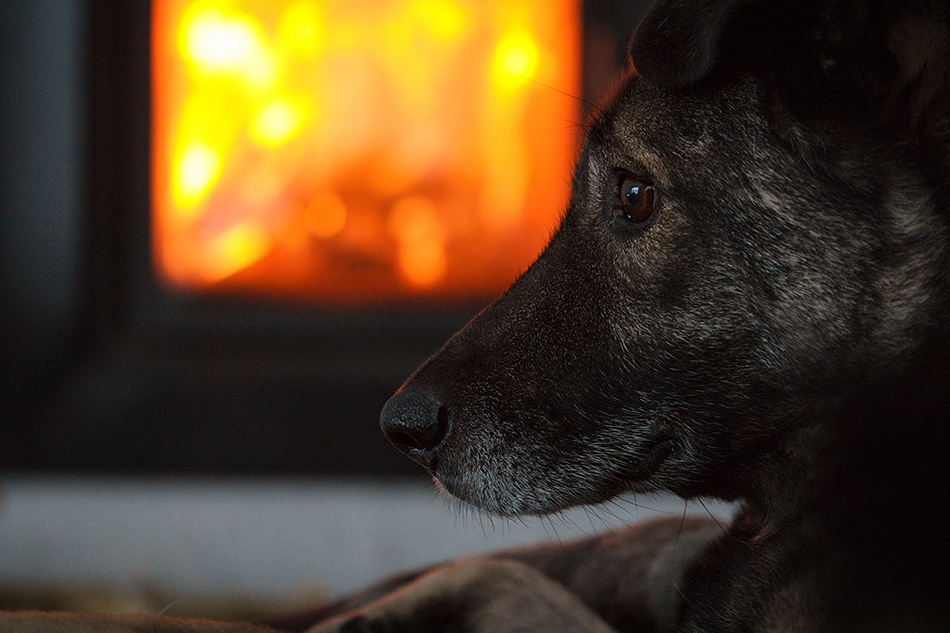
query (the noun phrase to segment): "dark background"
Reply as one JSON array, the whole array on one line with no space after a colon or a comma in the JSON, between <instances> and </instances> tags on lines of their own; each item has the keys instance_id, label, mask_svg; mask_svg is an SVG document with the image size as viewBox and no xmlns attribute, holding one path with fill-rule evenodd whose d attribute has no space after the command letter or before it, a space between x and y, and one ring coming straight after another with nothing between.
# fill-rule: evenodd
<instances>
[{"instance_id":1,"label":"dark background","mask_svg":"<svg viewBox=\"0 0 950 633\"><path fill-rule=\"evenodd\" d=\"M402 380L482 306L399 306L360 312L332 312L317 306L243 300L239 297L192 297L163 291L150 275L148 247L149 5L128 0L38 0L0 3L0 470L8 472L55 472L385 475L418 474L418 468L386 443L377 427L378 410ZM626 41L647 2L585 1L585 99L598 100L623 63Z\"/></svg>"}]
</instances>

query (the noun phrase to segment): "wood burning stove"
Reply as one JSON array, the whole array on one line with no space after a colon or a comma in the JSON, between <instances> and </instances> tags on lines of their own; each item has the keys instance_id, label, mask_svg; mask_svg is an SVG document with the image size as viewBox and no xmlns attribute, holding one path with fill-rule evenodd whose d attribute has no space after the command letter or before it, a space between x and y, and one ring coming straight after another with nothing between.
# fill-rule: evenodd
<instances>
[{"instance_id":1,"label":"wood burning stove","mask_svg":"<svg viewBox=\"0 0 950 633\"><path fill-rule=\"evenodd\" d=\"M611 2L414 0L219 2L213 0L83 2L86 159L75 317L68 320L68 334L41 355L22 349L4 359L1 450L3 468L125 472L386 474L418 472L377 431L378 410L409 372L479 309L502 291L541 248L564 205L583 107L570 94L594 99L621 58L624 41L640 10ZM582 52L596 68L580 86ZM12 342L20 332L11 320L3 331Z\"/></svg>"}]
</instances>

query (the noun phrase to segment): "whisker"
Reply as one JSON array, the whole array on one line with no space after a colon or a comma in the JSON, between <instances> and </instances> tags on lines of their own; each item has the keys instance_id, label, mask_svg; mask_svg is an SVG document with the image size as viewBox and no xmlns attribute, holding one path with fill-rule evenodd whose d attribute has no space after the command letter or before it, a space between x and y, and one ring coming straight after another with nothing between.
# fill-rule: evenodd
<instances>
[{"instance_id":1,"label":"whisker","mask_svg":"<svg viewBox=\"0 0 950 633\"><path fill-rule=\"evenodd\" d=\"M618 503L625 503L632 506L638 510L642 509L659 514L667 515L674 514L670 511L647 505L635 500L631 500L624 497L618 497L614 500ZM637 516L638 520L639 516Z\"/></svg>"},{"instance_id":2,"label":"whisker","mask_svg":"<svg viewBox=\"0 0 950 633\"><path fill-rule=\"evenodd\" d=\"M591 516L593 510L589 507L585 507L584 510L592 531L592 534L596 534L598 530L595 526L593 520ZM596 512L593 513L596 515Z\"/></svg>"},{"instance_id":3,"label":"whisker","mask_svg":"<svg viewBox=\"0 0 950 633\"><path fill-rule=\"evenodd\" d=\"M724 535L727 534L727 530L725 528L715 516L711 512L701 498L697 498L697 500L709 516L716 524L720 529Z\"/></svg>"},{"instance_id":4,"label":"whisker","mask_svg":"<svg viewBox=\"0 0 950 633\"><path fill-rule=\"evenodd\" d=\"M181 604L186 602L193 601L195 598L184 598L177 600L173 601L156 613L157 616L161 616L174 607Z\"/></svg>"},{"instance_id":5,"label":"whisker","mask_svg":"<svg viewBox=\"0 0 950 633\"><path fill-rule=\"evenodd\" d=\"M566 527L571 528L576 531L583 533L583 529L567 514L561 511L558 515L561 521Z\"/></svg>"},{"instance_id":6,"label":"whisker","mask_svg":"<svg viewBox=\"0 0 950 633\"><path fill-rule=\"evenodd\" d=\"M674 542L674 547L678 542L679 538L684 528L687 514L688 506L688 500L683 499L683 512L680 519L680 522Z\"/></svg>"},{"instance_id":7,"label":"whisker","mask_svg":"<svg viewBox=\"0 0 950 633\"><path fill-rule=\"evenodd\" d=\"M604 111L600 106L595 103L581 97L559 89L540 81L525 76L524 79L539 86L543 87L577 101L582 104L590 108L599 115L603 115Z\"/></svg>"},{"instance_id":8,"label":"whisker","mask_svg":"<svg viewBox=\"0 0 950 633\"><path fill-rule=\"evenodd\" d=\"M619 505L614 500L610 500L600 505L600 510L604 512L619 523L629 523L631 518L636 519L627 509ZM630 518L625 518L610 509L608 505L624 511L628 516Z\"/></svg>"},{"instance_id":9,"label":"whisker","mask_svg":"<svg viewBox=\"0 0 950 633\"><path fill-rule=\"evenodd\" d=\"M564 543L557 531L552 518L549 515L547 518L553 532L557 541L562 548L564 548Z\"/></svg>"}]
</instances>

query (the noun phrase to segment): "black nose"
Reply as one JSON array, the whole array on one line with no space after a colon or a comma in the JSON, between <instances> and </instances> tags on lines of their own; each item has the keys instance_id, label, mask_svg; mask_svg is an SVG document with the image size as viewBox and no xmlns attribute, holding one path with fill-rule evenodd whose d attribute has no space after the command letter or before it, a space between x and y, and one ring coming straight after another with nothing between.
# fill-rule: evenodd
<instances>
[{"instance_id":1,"label":"black nose","mask_svg":"<svg viewBox=\"0 0 950 633\"><path fill-rule=\"evenodd\" d=\"M432 396L408 391L403 391L393 396L385 405L380 416L380 424L383 432L389 441L415 461L421 464L430 470L434 468L436 454L450 428L450 417L447 409L440 400Z\"/></svg>"}]
</instances>

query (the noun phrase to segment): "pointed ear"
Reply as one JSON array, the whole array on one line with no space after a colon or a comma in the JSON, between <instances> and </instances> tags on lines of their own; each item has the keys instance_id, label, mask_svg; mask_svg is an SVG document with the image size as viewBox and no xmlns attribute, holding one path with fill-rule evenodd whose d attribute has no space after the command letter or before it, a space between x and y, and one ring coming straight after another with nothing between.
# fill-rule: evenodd
<instances>
[{"instance_id":1,"label":"pointed ear","mask_svg":"<svg viewBox=\"0 0 950 633\"><path fill-rule=\"evenodd\" d=\"M720 63L740 66L770 78L787 102L802 112L830 116L853 116L885 126L897 132L932 133L950 120L950 0L656 0L637 28L630 43L630 58L637 72L653 84L673 88L684 88L709 76Z\"/></svg>"},{"instance_id":2,"label":"pointed ear","mask_svg":"<svg viewBox=\"0 0 950 633\"><path fill-rule=\"evenodd\" d=\"M683 87L701 80L711 72L718 61L724 32L736 10L753 0L656 0L637 27L630 43L629 54L637 73L652 83L666 87Z\"/></svg>"}]
</instances>

